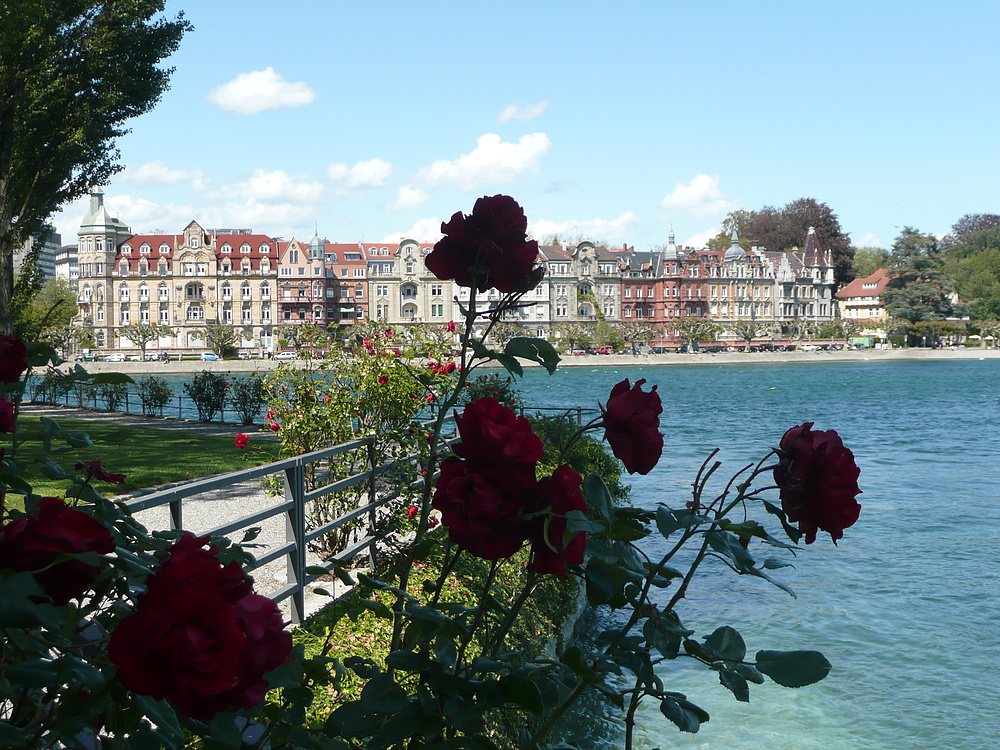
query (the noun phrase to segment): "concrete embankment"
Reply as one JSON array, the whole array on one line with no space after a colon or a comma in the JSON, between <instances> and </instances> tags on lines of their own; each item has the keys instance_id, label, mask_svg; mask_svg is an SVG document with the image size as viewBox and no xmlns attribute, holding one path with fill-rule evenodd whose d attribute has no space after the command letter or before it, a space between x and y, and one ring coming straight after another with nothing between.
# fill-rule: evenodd
<instances>
[{"instance_id":1,"label":"concrete embankment","mask_svg":"<svg viewBox=\"0 0 1000 750\"><path fill-rule=\"evenodd\" d=\"M784 364L844 361L871 362L905 360L958 360L1000 359L1000 349L962 348L952 349L896 349L853 351L781 352L740 353L736 352L644 355L619 354L611 355L564 355L559 366L618 366L671 365ZM280 364L274 360L176 361L166 362L125 362L121 363L95 362L80 363L90 372L116 372L139 375L177 373L195 373L203 371L232 373L270 372Z\"/></svg>"}]
</instances>

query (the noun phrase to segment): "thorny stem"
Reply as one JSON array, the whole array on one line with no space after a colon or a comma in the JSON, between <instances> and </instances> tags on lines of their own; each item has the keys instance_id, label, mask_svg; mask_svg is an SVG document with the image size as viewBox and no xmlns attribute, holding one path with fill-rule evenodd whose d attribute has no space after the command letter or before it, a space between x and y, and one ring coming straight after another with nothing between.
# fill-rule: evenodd
<instances>
[{"instance_id":1,"label":"thorny stem","mask_svg":"<svg viewBox=\"0 0 1000 750\"><path fill-rule=\"evenodd\" d=\"M518 597L509 609L507 615L493 636L483 648L484 655L490 648L494 652L502 646L503 641L521 609L533 591L538 581L537 574L529 570L527 574L525 584Z\"/></svg>"}]
</instances>

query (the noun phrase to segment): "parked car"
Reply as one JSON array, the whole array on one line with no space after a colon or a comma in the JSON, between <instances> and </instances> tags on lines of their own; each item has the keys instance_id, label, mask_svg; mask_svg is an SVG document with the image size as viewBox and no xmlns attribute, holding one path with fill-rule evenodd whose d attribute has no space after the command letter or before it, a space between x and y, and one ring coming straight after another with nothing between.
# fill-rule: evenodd
<instances>
[{"instance_id":1,"label":"parked car","mask_svg":"<svg viewBox=\"0 0 1000 750\"><path fill-rule=\"evenodd\" d=\"M201 361L215 361L219 360L219 356L216 353L209 351L205 352L202 352L200 356Z\"/></svg>"},{"instance_id":2,"label":"parked car","mask_svg":"<svg viewBox=\"0 0 1000 750\"><path fill-rule=\"evenodd\" d=\"M614 348L609 345L601 345L596 350L596 354L610 355L614 353Z\"/></svg>"},{"instance_id":3,"label":"parked car","mask_svg":"<svg viewBox=\"0 0 1000 750\"><path fill-rule=\"evenodd\" d=\"M157 361L162 359L162 354L158 353L147 352L145 355L145 361Z\"/></svg>"},{"instance_id":4,"label":"parked car","mask_svg":"<svg viewBox=\"0 0 1000 750\"><path fill-rule=\"evenodd\" d=\"M136 355L128 355L126 358L127 361L139 362L142 361L142 356L138 354L134 354Z\"/></svg>"},{"instance_id":5,"label":"parked car","mask_svg":"<svg viewBox=\"0 0 1000 750\"><path fill-rule=\"evenodd\" d=\"M812 352L817 351L821 348L819 346L812 344L804 344L799 347L800 351L807 352Z\"/></svg>"},{"instance_id":6,"label":"parked car","mask_svg":"<svg viewBox=\"0 0 1000 750\"><path fill-rule=\"evenodd\" d=\"M91 352L85 352L75 357L75 361L84 361L91 362L96 361L97 358L95 354Z\"/></svg>"},{"instance_id":7,"label":"parked car","mask_svg":"<svg viewBox=\"0 0 1000 750\"><path fill-rule=\"evenodd\" d=\"M112 354L105 355L102 359L107 362L125 362L127 357L122 353L110 353Z\"/></svg>"},{"instance_id":8,"label":"parked car","mask_svg":"<svg viewBox=\"0 0 1000 750\"><path fill-rule=\"evenodd\" d=\"M298 357L296 352L280 352L275 354L273 358L279 361L285 361L296 360Z\"/></svg>"}]
</instances>

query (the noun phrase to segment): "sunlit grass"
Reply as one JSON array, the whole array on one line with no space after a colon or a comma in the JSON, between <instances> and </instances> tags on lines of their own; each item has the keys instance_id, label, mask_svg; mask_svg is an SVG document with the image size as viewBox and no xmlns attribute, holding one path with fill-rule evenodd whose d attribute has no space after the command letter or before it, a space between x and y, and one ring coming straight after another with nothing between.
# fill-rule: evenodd
<instances>
[{"instance_id":1,"label":"sunlit grass","mask_svg":"<svg viewBox=\"0 0 1000 750\"><path fill-rule=\"evenodd\" d=\"M99 422L67 419L58 421L63 432L82 432L88 435L94 445L84 448L71 448L58 439L53 441L53 448L64 452L46 457L72 473L75 462L100 460L105 472L125 474L125 485L115 485L95 480L95 485L102 494L110 495L242 469L280 459L277 442L252 438L249 446L243 450L236 448L234 438L241 428L233 426L233 436L214 436L171 430L162 430L117 424L111 420ZM40 474L38 460L45 457L42 447L42 429L39 419L22 416L18 421L18 443L25 441L18 449L16 456L18 463L26 466L31 475L26 477L36 493L43 495L61 495L69 485L68 480L51 480Z\"/></svg>"}]
</instances>

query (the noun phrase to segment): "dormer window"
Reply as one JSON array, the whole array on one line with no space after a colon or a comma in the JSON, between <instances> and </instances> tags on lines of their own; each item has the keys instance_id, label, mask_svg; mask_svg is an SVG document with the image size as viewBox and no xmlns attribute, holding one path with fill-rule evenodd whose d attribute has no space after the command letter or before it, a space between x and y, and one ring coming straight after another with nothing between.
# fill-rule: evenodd
<instances>
[{"instance_id":1,"label":"dormer window","mask_svg":"<svg viewBox=\"0 0 1000 750\"><path fill-rule=\"evenodd\" d=\"M243 243L240 248L240 252L243 254L248 254L251 252L251 248L249 244L245 243Z\"/></svg>"},{"instance_id":2,"label":"dormer window","mask_svg":"<svg viewBox=\"0 0 1000 750\"><path fill-rule=\"evenodd\" d=\"M159 250L161 254L169 254L170 250L170 246L166 243L161 243L160 247L159 245Z\"/></svg>"},{"instance_id":3,"label":"dormer window","mask_svg":"<svg viewBox=\"0 0 1000 750\"><path fill-rule=\"evenodd\" d=\"M262 254L266 254L270 252L270 247L267 243L263 243L260 247L260 251Z\"/></svg>"},{"instance_id":4,"label":"dormer window","mask_svg":"<svg viewBox=\"0 0 1000 750\"><path fill-rule=\"evenodd\" d=\"M140 254L145 255L149 255L151 251L151 247L147 244L143 244L140 248Z\"/></svg>"},{"instance_id":5,"label":"dormer window","mask_svg":"<svg viewBox=\"0 0 1000 750\"><path fill-rule=\"evenodd\" d=\"M191 235L189 241L189 246L192 248L200 248L200 238L196 235Z\"/></svg>"},{"instance_id":6,"label":"dormer window","mask_svg":"<svg viewBox=\"0 0 1000 750\"><path fill-rule=\"evenodd\" d=\"M121 246L121 251L122 255L131 255L132 248L129 244L125 244Z\"/></svg>"},{"instance_id":7,"label":"dormer window","mask_svg":"<svg viewBox=\"0 0 1000 750\"><path fill-rule=\"evenodd\" d=\"M232 247L228 243L224 243L221 248L221 252L224 254L230 254L232 251Z\"/></svg>"}]
</instances>

